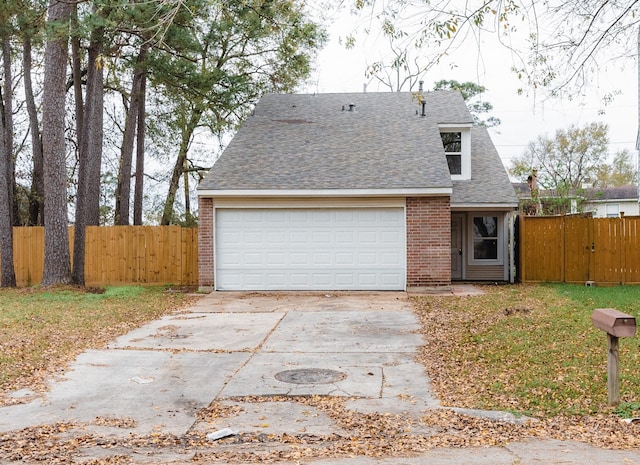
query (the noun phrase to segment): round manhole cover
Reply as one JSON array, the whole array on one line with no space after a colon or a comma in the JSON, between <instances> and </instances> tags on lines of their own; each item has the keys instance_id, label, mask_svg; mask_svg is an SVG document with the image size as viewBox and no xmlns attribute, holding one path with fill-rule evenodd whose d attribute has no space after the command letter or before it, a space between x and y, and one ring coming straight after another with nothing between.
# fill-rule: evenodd
<instances>
[{"instance_id":1,"label":"round manhole cover","mask_svg":"<svg viewBox=\"0 0 640 465\"><path fill-rule=\"evenodd\" d=\"M274 376L278 381L294 384L331 384L343 380L348 376L344 373L339 371L328 369L303 368L303 369L286 370L278 373Z\"/></svg>"}]
</instances>

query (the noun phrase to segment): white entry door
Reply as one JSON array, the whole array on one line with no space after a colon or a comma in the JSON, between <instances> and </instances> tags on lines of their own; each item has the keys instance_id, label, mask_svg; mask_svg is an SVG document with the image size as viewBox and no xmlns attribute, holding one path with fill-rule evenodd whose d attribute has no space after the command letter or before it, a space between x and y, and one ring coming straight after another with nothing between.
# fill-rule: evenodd
<instances>
[{"instance_id":1,"label":"white entry door","mask_svg":"<svg viewBox=\"0 0 640 465\"><path fill-rule=\"evenodd\" d=\"M216 209L215 245L216 289L221 290L404 290L406 278L406 234L403 208L383 208L247 209Z\"/></svg>"}]
</instances>

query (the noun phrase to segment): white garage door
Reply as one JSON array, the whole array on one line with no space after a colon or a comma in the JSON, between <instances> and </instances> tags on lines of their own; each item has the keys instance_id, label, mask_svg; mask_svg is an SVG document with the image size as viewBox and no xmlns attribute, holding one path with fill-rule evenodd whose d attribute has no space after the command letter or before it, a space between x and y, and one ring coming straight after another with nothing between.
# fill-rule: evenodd
<instances>
[{"instance_id":1,"label":"white garage door","mask_svg":"<svg viewBox=\"0 0 640 465\"><path fill-rule=\"evenodd\" d=\"M405 231L404 210L400 208L345 208L338 209L216 209L215 247L216 285L217 290L405 290Z\"/></svg>"}]
</instances>

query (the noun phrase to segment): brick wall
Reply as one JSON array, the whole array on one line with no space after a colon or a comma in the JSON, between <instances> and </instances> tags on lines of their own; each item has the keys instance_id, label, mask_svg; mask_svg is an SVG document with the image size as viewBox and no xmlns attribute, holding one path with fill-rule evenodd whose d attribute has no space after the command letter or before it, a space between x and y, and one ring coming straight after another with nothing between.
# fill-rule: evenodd
<instances>
[{"instance_id":1,"label":"brick wall","mask_svg":"<svg viewBox=\"0 0 640 465\"><path fill-rule=\"evenodd\" d=\"M204 291L209 291L214 289L214 273L215 269L214 260L214 204L213 199L199 197L199 205L198 210L199 214L198 237L198 254L199 260L198 264L199 278L199 288Z\"/></svg>"},{"instance_id":2,"label":"brick wall","mask_svg":"<svg viewBox=\"0 0 640 465\"><path fill-rule=\"evenodd\" d=\"M424 287L449 286L451 282L451 216L450 201L449 197L411 197L406 200L407 234L407 288Z\"/></svg>"}]
</instances>

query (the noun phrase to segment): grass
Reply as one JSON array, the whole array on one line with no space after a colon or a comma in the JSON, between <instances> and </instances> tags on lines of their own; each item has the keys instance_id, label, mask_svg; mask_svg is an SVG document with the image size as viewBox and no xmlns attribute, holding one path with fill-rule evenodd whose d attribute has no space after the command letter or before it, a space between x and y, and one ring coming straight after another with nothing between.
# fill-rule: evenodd
<instances>
[{"instance_id":1,"label":"grass","mask_svg":"<svg viewBox=\"0 0 640 465\"><path fill-rule=\"evenodd\" d=\"M109 287L105 289L84 289L71 287L48 289L0 289L0 403L8 401L7 394L14 390L28 387L35 391L44 390L45 377L64 370L67 363L80 352L88 348L99 348L111 339L183 305L190 299L186 293L167 292L165 287Z\"/></svg>"},{"instance_id":2,"label":"grass","mask_svg":"<svg viewBox=\"0 0 640 465\"><path fill-rule=\"evenodd\" d=\"M612 307L640 318L640 287L631 286L609 287L588 287L576 285L526 285L522 286L486 286L487 295L472 297L423 296L415 299L428 342L421 354L438 393L445 404L473 408L507 410L532 416L579 415L616 412L624 416L638 416L640 396L640 355L637 338L620 339L621 386L621 403L617 410L607 406L607 342L605 333L592 327L591 314L595 308Z\"/></svg>"}]
</instances>

